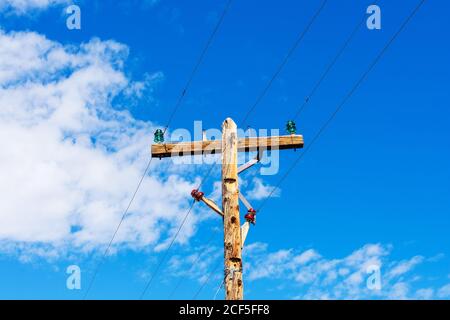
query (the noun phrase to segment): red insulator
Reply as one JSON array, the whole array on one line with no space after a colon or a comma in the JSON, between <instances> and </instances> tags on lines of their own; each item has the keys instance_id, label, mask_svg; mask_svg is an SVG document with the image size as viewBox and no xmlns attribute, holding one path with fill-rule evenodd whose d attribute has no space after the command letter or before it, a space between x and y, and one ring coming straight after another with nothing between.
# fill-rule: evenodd
<instances>
[{"instance_id":1,"label":"red insulator","mask_svg":"<svg viewBox=\"0 0 450 320\"><path fill-rule=\"evenodd\" d=\"M197 189L193 189L195 190L192 190L191 195L196 201L200 201L204 195L205 194Z\"/></svg>"},{"instance_id":2,"label":"red insulator","mask_svg":"<svg viewBox=\"0 0 450 320\"><path fill-rule=\"evenodd\" d=\"M245 216L246 221L248 221L250 223L254 224L256 223L255 219L256 221L256 211L252 208L251 207L248 211L248 212Z\"/></svg>"}]
</instances>

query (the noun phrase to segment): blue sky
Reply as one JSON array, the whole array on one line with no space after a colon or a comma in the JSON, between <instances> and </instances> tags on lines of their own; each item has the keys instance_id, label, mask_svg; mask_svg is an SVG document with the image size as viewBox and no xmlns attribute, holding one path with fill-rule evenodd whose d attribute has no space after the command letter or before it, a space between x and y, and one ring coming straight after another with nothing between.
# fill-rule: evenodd
<instances>
[{"instance_id":1,"label":"blue sky","mask_svg":"<svg viewBox=\"0 0 450 320\"><path fill-rule=\"evenodd\" d=\"M0 233L0 298L53 299L82 299L101 255L134 188L145 163L154 128L163 127L226 1L132 1L76 1L82 12L82 30L68 30L65 25L64 1L52 1L18 11L14 1L0 1L0 61L2 144L7 145L0 155L5 194ZM450 8L448 2L428 0L313 147L289 175L258 216L257 226L251 229L244 252L246 271L245 293L247 299L338 298L450 298L450 224L449 109L449 56L447 12ZM234 1L169 128L193 130L193 121L203 120L203 128L219 128L225 117L232 117L240 126L246 111L252 105L322 1L251 1ZM154 164L114 249L101 266L88 298L138 299L189 204L189 192L206 173L207 167L174 165L167 159ZM284 130L286 121L294 114L356 24L363 18L370 1L330 0L269 91L247 120L250 127ZM167 299L181 277L183 281L171 298L191 299L205 280L201 277L218 267L197 297L212 300L220 284L222 245L221 220L197 203L194 215L146 294L147 299ZM298 129L308 143L411 11L418 1L378 1L382 11L382 30L368 30L364 24L296 122ZM256 168L243 176L243 193L258 193L252 203L257 207L302 151L283 151L278 175L258 177ZM381 265L381 291L367 290L365 267L369 264ZM82 269L82 290L66 289L66 267L75 263ZM216 170L203 188L207 194L217 192L212 182L221 178ZM201 265L192 271L191 264L199 252L204 252ZM26 65L36 57L40 67Z\"/></svg>"}]
</instances>

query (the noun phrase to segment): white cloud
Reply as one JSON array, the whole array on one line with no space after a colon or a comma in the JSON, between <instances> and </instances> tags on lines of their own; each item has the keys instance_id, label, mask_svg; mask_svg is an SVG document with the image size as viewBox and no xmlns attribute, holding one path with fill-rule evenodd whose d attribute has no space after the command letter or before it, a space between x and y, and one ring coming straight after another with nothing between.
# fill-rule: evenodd
<instances>
[{"instance_id":1,"label":"white cloud","mask_svg":"<svg viewBox=\"0 0 450 320\"><path fill-rule=\"evenodd\" d=\"M449 298L450 298L450 284L447 284L440 288L437 294L438 298L442 299Z\"/></svg>"},{"instance_id":2,"label":"white cloud","mask_svg":"<svg viewBox=\"0 0 450 320\"><path fill-rule=\"evenodd\" d=\"M167 274L168 276L183 277L194 279L200 283L204 283L210 275L214 277L220 276L220 271L216 274L212 274L212 271L220 264L222 264L223 254L221 248L209 244L207 245L202 245L199 247L191 249L191 253L182 256L176 255L170 259L168 268L171 270ZM218 231L215 235L218 236Z\"/></svg>"},{"instance_id":3,"label":"white cloud","mask_svg":"<svg viewBox=\"0 0 450 320\"><path fill-rule=\"evenodd\" d=\"M254 280L263 278L274 277L278 277L284 270L279 266L288 263L291 258L292 254L291 250L279 250L279 251L265 255L265 261L259 261L255 262L250 269L249 277L248 275L249 280Z\"/></svg>"},{"instance_id":4,"label":"white cloud","mask_svg":"<svg viewBox=\"0 0 450 320\"><path fill-rule=\"evenodd\" d=\"M6 11L11 12L18 15L22 15L28 13L32 10L43 10L48 8L48 7L65 4L68 4L72 1L66 0L0 0L0 11Z\"/></svg>"},{"instance_id":5,"label":"white cloud","mask_svg":"<svg viewBox=\"0 0 450 320\"><path fill-rule=\"evenodd\" d=\"M300 265L305 264L313 260L320 258L320 256L315 250L311 249L308 250L295 257L294 258L294 263L298 264Z\"/></svg>"},{"instance_id":6,"label":"white cloud","mask_svg":"<svg viewBox=\"0 0 450 320\"><path fill-rule=\"evenodd\" d=\"M399 300L403 300L408 299L408 296L410 289L408 284L403 282L399 282L394 284L388 293L388 298L390 299Z\"/></svg>"},{"instance_id":7,"label":"white cloud","mask_svg":"<svg viewBox=\"0 0 450 320\"><path fill-rule=\"evenodd\" d=\"M266 251L268 246L266 243L259 242L255 242L250 244L249 244L244 247L245 250L243 251L245 255L252 254L256 252L262 252Z\"/></svg>"},{"instance_id":8,"label":"white cloud","mask_svg":"<svg viewBox=\"0 0 450 320\"><path fill-rule=\"evenodd\" d=\"M425 289L420 289L416 291L416 298L420 300L428 300L433 298L434 296L434 290L431 288L423 288Z\"/></svg>"},{"instance_id":9,"label":"white cloud","mask_svg":"<svg viewBox=\"0 0 450 320\"><path fill-rule=\"evenodd\" d=\"M45 255L41 248L60 254L68 249L91 250L105 245L109 240L147 163L154 124L134 119L129 113L114 106L112 101L133 91L133 82L127 78L123 69L128 52L128 47L113 41L102 41L95 39L79 46L65 46L32 32L6 33L0 30L0 175L2 200L0 206L0 250L11 252L11 245L22 248L25 257L27 247L31 255ZM144 182L116 239L115 244L137 249L150 245L155 245L169 235L173 234L190 202L189 194L194 184L174 174L163 174L168 165L155 162L151 169L151 174ZM185 243L194 232L198 217L195 211L178 239Z\"/></svg>"},{"instance_id":10,"label":"white cloud","mask_svg":"<svg viewBox=\"0 0 450 320\"><path fill-rule=\"evenodd\" d=\"M392 278L400 276L408 272L415 266L418 264L422 263L423 261L424 260L422 256L415 256L411 258L412 259L402 261L398 263L389 271L388 276L388 277Z\"/></svg>"},{"instance_id":11,"label":"white cloud","mask_svg":"<svg viewBox=\"0 0 450 320\"><path fill-rule=\"evenodd\" d=\"M259 178L253 178L252 183L253 181L253 187L246 192L246 197L250 200L259 200L264 199L270 196L273 197L279 197L281 193L280 189L276 187L269 185L264 184L264 182Z\"/></svg>"},{"instance_id":12,"label":"white cloud","mask_svg":"<svg viewBox=\"0 0 450 320\"><path fill-rule=\"evenodd\" d=\"M259 250L252 250L246 256L246 278L252 281L263 279L267 280L286 281L291 287L289 291L302 292L293 296L297 299L427 299L433 298L436 290L432 288L421 288L416 291L413 290L413 285L417 279L411 272L415 266L425 261L423 257L417 256L401 261L393 261L389 259L393 247L379 244L368 244L342 258L326 258L313 249L297 253L295 249L283 249L270 253L266 244L258 243L256 247ZM373 273L368 273L369 266L379 266L381 273L381 290L372 290L367 287L367 280ZM439 292L442 297L450 294L450 287L442 287Z\"/></svg>"}]
</instances>

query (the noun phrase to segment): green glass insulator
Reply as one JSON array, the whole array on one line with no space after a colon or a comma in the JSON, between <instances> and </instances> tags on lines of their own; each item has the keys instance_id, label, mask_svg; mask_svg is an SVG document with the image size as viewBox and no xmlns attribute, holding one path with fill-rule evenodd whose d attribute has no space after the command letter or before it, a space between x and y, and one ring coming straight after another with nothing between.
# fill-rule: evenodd
<instances>
[{"instance_id":1,"label":"green glass insulator","mask_svg":"<svg viewBox=\"0 0 450 320\"><path fill-rule=\"evenodd\" d=\"M154 137L154 142L157 143L163 143L164 141L164 134L162 130L161 129L157 129L155 132Z\"/></svg>"},{"instance_id":2,"label":"green glass insulator","mask_svg":"<svg viewBox=\"0 0 450 320\"><path fill-rule=\"evenodd\" d=\"M291 120L287 122L286 126L286 130L291 134L295 134L296 132L296 125L294 121Z\"/></svg>"}]
</instances>

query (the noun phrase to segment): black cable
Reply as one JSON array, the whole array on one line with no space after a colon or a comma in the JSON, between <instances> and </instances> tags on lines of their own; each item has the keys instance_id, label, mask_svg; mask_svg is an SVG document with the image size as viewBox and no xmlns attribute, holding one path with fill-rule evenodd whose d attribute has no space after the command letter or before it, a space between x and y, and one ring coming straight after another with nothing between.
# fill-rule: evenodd
<instances>
[{"instance_id":1,"label":"black cable","mask_svg":"<svg viewBox=\"0 0 450 320\"><path fill-rule=\"evenodd\" d=\"M94 274L88 286L83 299L86 299L96 278L98 272L100 268L103 263L106 256L107 255L112 244L128 212L145 177L146 176L152 162L153 158L150 158L150 159L138 184L135 191L132 196L127 207L126 208L119 222L111 239L108 244L106 249L100 261L96 267L94 273Z\"/></svg>"},{"instance_id":2,"label":"black cable","mask_svg":"<svg viewBox=\"0 0 450 320\"><path fill-rule=\"evenodd\" d=\"M165 134L174 116L179 108L184 97L191 84L193 79L205 56L226 15L231 4L233 0L229 0L226 5L205 46L202 51L200 56L195 65L189 77L187 82L179 96L172 112L169 117L167 124L164 129L163 134ZM86 299L89 293L97 275L99 269L105 258L108 253L113 241L123 222L125 217L126 216L131 205L149 168L153 158L150 158L150 160L143 176L139 183L137 188L115 231L112 238L107 247L99 265L96 268L92 279L85 294L84 299ZM187 217L190 211L188 211Z\"/></svg>"},{"instance_id":3,"label":"black cable","mask_svg":"<svg viewBox=\"0 0 450 320\"><path fill-rule=\"evenodd\" d=\"M296 120L305 108L320 86L327 76L339 59L345 50L351 42L357 33L357 32L365 23L367 18L365 14L362 20L357 24L351 33L337 53L333 59L324 71L321 76L312 89L301 106L297 110L291 120ZM378 1L374 1L374 5L376 5Z\"/></svg>"},{"instance_id":4,"label":"black cable","mask_svg":"<svg viewBox=\"0 0 450 320\"><path fill-rule=\"evenodd\" d=\"M163 134L165 134L175 114L179 108L184 97L191 84L194 77L206 54L206 53L210 46L224 19L233 0L229 0L226 5L221 15L202 52L190 75L186 84L178 98L176 103L174 109L169 117L168 122L164 129ZM183 226L192 209L194 202L191 207L186 214L184 218L182 223L179 228L167 250L163 258L158 265L156 270L155 270L141 295L140 299L143 299L155 276L166 257L170 248L171 248ZM213 166L211 168L207 175L208 176L212 172ZM198 188L199 189L205 180L202 180Z\"/></svg>"},{"instance_id":5,"label":"black cable","mask_svg":"<svg viewBox=\"0 0 450 320\"><path fill-rule=\"evenodd\" d=\"M424 3L427 0L421 0L415 8L387 43L369 66L369 67L363 74L344 98L342 102L338 106L329 118L314 137L309 144L294 162L288 170L274 187L269 194L265 199L257 211L260 212L269 199L271 198L273 194L294 168L298 163L305 155L311 148L314 143L318 140L321 135L333 120L337 114L341 109L347 102L364 81L372 70L378 63L384 55L387 50L392 44L414 16Z\"/></svg>"},{"instance_id":6,"label":"black cable","mask_svg":"<svg viewBox=\"0 0 450 320\"><path fill-rule=\"evenodd\" d=\"M226 5L217 23L208 39L205 46L202 51L199 58L192 71L190 75L186 84L180 94L173 110L169 117L167 124L164 129L163 133L165 134L175 114L178 110L185 95L191 84L193 79L205 56L214 38L218 31L233 0L229 0ZM130 207L137 193L150 165L153 158L151 157L143 176L139 183L137 188L115 231L112 238L107 247L101 261L95 270L94 275L92 279L84 296L84 300L89 293L97 275L99 269L105 258L108 253L114 239L121 226ZM190 211L189 211L185 218L189 215Z\"/></svg>"},{"instance_id":7,"label":"black cable","mask_svg":"<svg viewBox=\"0 0 450 320\"><path fill-rule=\"evenodd\" d=\"M185 96L191 84L193 79L199 68L206 54L224 19L231 5L233 0L229 0L225 6L219 19L205 45L192 71L191 72L187 82L183 88L179 96L172 112L169 117L167 124L162 132L165 134L172 121L175 114L179 108L183 99Z\"/></svg>"},{"instance_id":8,"label":"black cable","mask_svg":"<svg viewBox=\"0 0 450 320\"><path fill-rule=\"evenodd\" d=\"M221 261L219 261L210 272L207 277L201 285L197 291L194 295L192 300L196 300L196 299L201 292L212 277L215 273L218 268L221 264Z\"/></svg>"},{"instance_id":9,"label":"black cable","mask_svg":"<svg viewBox=\"0 0 450 320\"><path fill-rule=\"evenodd\" d=\"M177 231L171 241L167 249L166 249L163 257L159 262L156 269L152 274L143 291L141 294L140 299L141 300L143 299L146 293L152 282L166 258L169 252L177 237L188 218L192 210L195 203L195 201L193 201L189 209L183 219Z\"/></svg>"},{"instance_id":10,"label":"black cable","mask_svg":"<svg viewBox=\"0 0 450 320\"><path fill-rule=\"evenodd\" d=\"M300 33L292 46L285 57L272 76L254 103L247 112L242 121L243 126L245 127L246 122L250 115L266 94L272 85L274 81L278 76L289 60L292 55L293 54L308 32L313 24L324 8L328 0L324 0L313 16L310 20L305 29Z\"/></svg>"},{"instance_id":11,"label":"black cable","mask_svg":"<svg viewBox=\"0 0 450 320\"><path fill-rule=\"evenodd\" d=\"M188 210L184 217L182 222L173 238L172 239L170 244L168 248L166 249L163 257L159 262L156 269L155 270L147 283L142 293L141 292L140 300L142 300L150 287L159 270L166 258L169 252L177 237L184 225L193 208L195 202L194 200L191 206ZM201 188L201 187L204 183L209 177L214 167L212 164L207 174L201 181L197 189L197 190Z\"/></svg>"},{"instance_id":12,"label":"black cable","mask_svg":"<svg viewBox=\"0 0 450 320\"><path fill-rule=\"evenodd\" d=\"M225 280L225 276L220 282L217 290L213 298L214 302L215 301L218 294L222 288L222 287L225 283L226 279Z\"/></svg>"},{"instance_id":13,"label":"black cable","mask_svg":"<svg viewBox=\"0 0 450 320\"><path fill-rule=\"evenodd\" d=\"M184 277L182 276L170 294L169 293L168 299L171 299L172 297L187 277L185 275ZM209 238L205 244L204 244L207 248L214 238L215 235L217 235L218 231L216 228L211 234ZM203 251L198 252L198 253L190 269L189 270L199 262L205 251L201 250Z\"/></svg>"}]
</instances>

